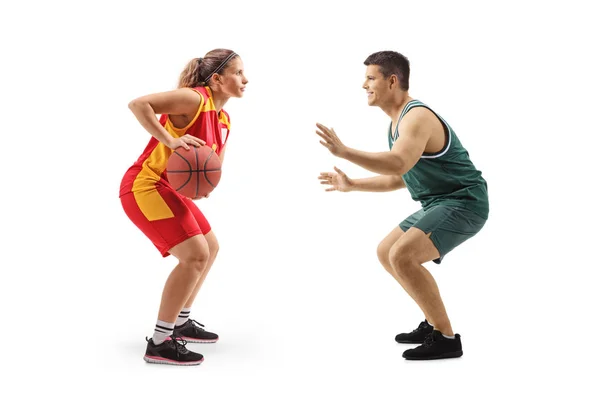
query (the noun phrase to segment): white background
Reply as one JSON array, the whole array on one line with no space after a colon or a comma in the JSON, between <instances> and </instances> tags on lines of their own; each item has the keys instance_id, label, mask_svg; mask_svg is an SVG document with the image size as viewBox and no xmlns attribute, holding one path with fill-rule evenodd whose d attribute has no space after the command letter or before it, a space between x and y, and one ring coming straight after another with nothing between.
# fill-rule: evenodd
<instances>
[{"instance_id":1,"label":"white background","mask_svg":"<svg viewBox=\"0 0 600 400\"><path fill-rule=\"evenodd\" d=\"M296 3L238 2L23 2L3 7L0 29L3 60L0 73L2 117L2 264L0 281L3 388L14 398L130 398L163 399L167 396L219 399L393 399L419 396L449 398L590 398L599 391L594 383L598 348L598 217L597 208L598 100L597 19L587 2L463 2L371 1L358 3L302 0ZM441 266L427 264L439 285L455 330L462 335L465 355L460 359L415 363L400 357L407 347L392 340L398 332L412 330L423 318L417 307L377 262L376 245L400 221L419 207L405 191L386 193L325 193L316 176L336 165L355 178L372 174L329 154L314 133L316 121L333 127L347 145L364 150L386 151L388 118L379 108L369 108L362 85L367 55L380 50L398 50L411 60L411 95L427 103L450 123L488 182L491 212L487 225L478 235L448 255ZM121 177L150 140L126 106L129 101L144 94L173 89L187 60L222 46L241 54L249 81L244 99L232 99L226 106L233 123L221 184L209 199L198 202L220 240L221 251L191 314L222 337L216 345L189 345L207 358L200 367L151 366L142 361L146 336L151 336L164 281L175 264L173 257L164 259L126 217L117 198Z\"/></svg>"}]
</instances>

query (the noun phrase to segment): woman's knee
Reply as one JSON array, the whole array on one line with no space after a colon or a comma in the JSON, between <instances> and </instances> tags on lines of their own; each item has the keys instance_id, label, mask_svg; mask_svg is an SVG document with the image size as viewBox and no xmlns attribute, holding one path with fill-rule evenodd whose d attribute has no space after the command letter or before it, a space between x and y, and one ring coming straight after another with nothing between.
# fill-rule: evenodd
<instances>
[{"instance_id":1,"label":"woman's knee","mask_svg":"<svg viewBox=\"0 0 600 400\"><path fill-rule=\"evenodd\" d=\"M206 237L209 249L210 258L214 259L218 253L220 248L219 245L218 240L217 240L215 235L211 232Z\"/></svg>"},{"instance_id":2,"label":"woman's knee","mask_svg":"<svg viewBox=\"0 0 600 400\"><path fill-rule=\"evenodd\" d=\"M201 272L205 267L210 257L210 250L207 242L204 237L199 235L191 238L176 246L170 251L179 261L181 266L185 268L190 268Z\"/></svg>"},{"instance_id":3,"label":"woman's knee","mask_svg":"<svg viewBox=\"0 0 600 400\"><path fill-rule=\"evenodd\" d=\"M195 251L193 251L183 257L179 260L182 267L195 270L197 272L203 272L207 264L208 260L210 256L208 249L199 248Z\"/></svg>"}]
</instances>

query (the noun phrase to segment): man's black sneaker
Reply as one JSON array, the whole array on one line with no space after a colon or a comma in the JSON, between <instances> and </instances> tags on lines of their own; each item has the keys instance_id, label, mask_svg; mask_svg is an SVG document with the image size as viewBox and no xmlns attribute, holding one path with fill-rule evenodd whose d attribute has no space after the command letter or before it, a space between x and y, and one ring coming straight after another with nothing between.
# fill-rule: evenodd
<instances>
[{"instance_id":1,"label":"man's black sneaker","mask_svg":"<svg viewBox=\"0 0 600 400\"><path fill-rule=\"evenodd\" d=\"M440 331L435 330L427 336L423 344L413 349L406 350L402 356L408 360L428 360L459 357L463 355L461 340L460 334L455 334L455 339L449 339L443 336Z\"/></svg>"},{"instance_id":2,"label":"man's black sneaker","mask_svg":"<svg viewBox=\"0 0 600 400\"><path fill-rule=\"evenodd\" d=\"M192 319L188 319L184 324L180 326L176 326L173 333L175 337L181 338L188 342L193 343L214 343L218 341L219 337L216 333L209 332L205 330L203 325Z\"/></svg>"},{"instance_id":3,"label":"man's black sneaker","mask_svg":"<svg viewBox=\"0 0 600 400\"><path fill-rule=\"evenodd\" d=\"M427 335L433 332L433 327L425 320L419 324L419 325L416 329L409 333L401 333L395 336L395 341L399 343L419 344L423 343Z\"/></svg>"},{"instance_id":4,"label":"man's black sneaker","mask_svg":"<svg viewBox=\"0 0 600 400\"><path fill-rule=\"evenodd\" d=\"M190 351L185 347L186 341L176 338L172 335L159 345L155 345L152 339L146 338L147 342L147 348L144 360L150 363L178 365L198 365L202 363L204 359L203 355L201 354Z\"/></svg>"}]
</instances>

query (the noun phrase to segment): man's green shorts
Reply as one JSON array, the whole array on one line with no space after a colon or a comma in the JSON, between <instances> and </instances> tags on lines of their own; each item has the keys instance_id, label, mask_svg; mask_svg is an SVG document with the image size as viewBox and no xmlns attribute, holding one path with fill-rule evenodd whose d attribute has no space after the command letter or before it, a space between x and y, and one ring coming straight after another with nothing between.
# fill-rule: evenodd
<instances>
[{"instance_id":1,"label":"man's green shorts","mask_svg":"<svg viewBox=\"0 0 600 400\"><path fill-rule=\"evenodd\" d=\"M414 213L399 224L400 228L405 232L412 227L418 228L427 234L431 232L430 238L440 254L440 258L433 260L435 263L440 264L444 256L456 247L479 232L485 224L486 219L467 209L451 205L438 204L426 210L422 209Z\"/></svg>"}]
</instances>

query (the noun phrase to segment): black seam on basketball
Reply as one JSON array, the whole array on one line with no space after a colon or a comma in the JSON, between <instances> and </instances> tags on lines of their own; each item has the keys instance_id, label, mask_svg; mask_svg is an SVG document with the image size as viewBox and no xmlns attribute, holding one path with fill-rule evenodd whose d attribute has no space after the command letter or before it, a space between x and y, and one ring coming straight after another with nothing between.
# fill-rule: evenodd
<instances>
[{"instance_id":1,"label":"black seam on basketball","mask_svg":"<svg viewBox=\"0 0 600 400\"><path fill-rule=\"evenodd\" d=\"M191 165L185 157L184 157L175 150L174 153L176 154L184 160L188 165L190 169L190 171L177 171L180 172L189 172L189 175L186 181L178 188L176 188L176 191L178 191L182 189L191 179L192 174L191 171ZM170 172L167 168L167 173L170 173L171 171Z\"/></svg>"},{"instance_id":2,"label":"black seam on basketball","mask_svg":"<svg viewBox=\"0 0 600 400\"><path fill-rule=\"evenodd\" d=\"M196 198L198 197L199 187L200 186L199 181L199 174L196 174L196 192L195 196ZM195 157L196 159L196 163L197 167L199 165L198 154L197 148L194 146Z\"/></svg>"},{"instance_id":3,"label":"black seam on basketball","mask_svg":"<svg viewBox=\"0 0 600 400\"><path fill-rule=\"evenodd\" d=\"M214 169L210 169L186 170L168 170L169 173L179 173L198 172L202 172L206 171L207 172L212 172L219 171L222 169L220 168L216 168Z\"/></svg>"},{"instance_id":4,"label":"black seam on basketball","mask_svg":"<svg viewBox=\"0 0 600 400\"><path fill-rule=\"evenodd\" d=\"M207 165L210 159L215 152L213 151L215 150L211 150L211 152L207 158L204 164L204 176L206 180L213 188L214 190L215 186L210 180L207 175L206 165Z\"/></svg>"}]
</instances>

